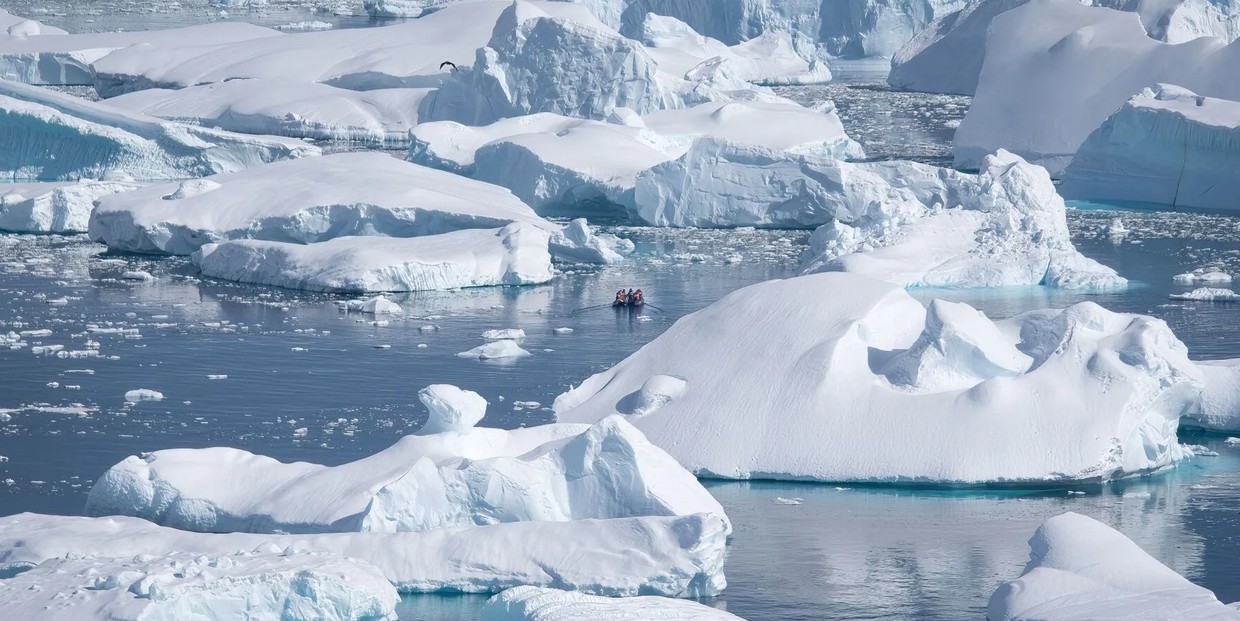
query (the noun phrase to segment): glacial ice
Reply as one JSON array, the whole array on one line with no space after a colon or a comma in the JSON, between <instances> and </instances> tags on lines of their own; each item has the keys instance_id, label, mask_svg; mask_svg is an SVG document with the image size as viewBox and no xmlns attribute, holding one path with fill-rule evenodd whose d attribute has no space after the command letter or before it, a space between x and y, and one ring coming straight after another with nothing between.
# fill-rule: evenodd
<instances>
[{"instance_id":1,"label":"glacial ice","mask_svg":"<svg viewBox=\"0 0 1240 621\"><path fill-rule=\"evenodd\" d=\"M1062 190L1066 198L1101 201L1136 201L1158 203L1178 207L1217 210L1240 210L1240 181L1235 173L1240 167L1240 102L1203 97L1180 87L1160 84L1145 89L1130 99L1087 137L1064 172Z\"/></svg>"},{"instance_id":2,"label":"glacial ice","mask_svg":"<svg viewBox=\"0 0 1240 621\"><path fill-rule=\"evenodd\" d=\"M1203 376L1204 386L1200 411L1189 413L1183 420L1184 424L1218 432L1240 432L1240 358L1230 360L1202 361L1198 363Z\"/></svg>"},{"instance_id":3,"label":"glacial ice","mask_svg":"<svg viewBox=\"0 0 1240 621\"><path fill-rule=\"evenodd\" d=\"M106 195L133 190L141 186L129 181L108 181L84 180L76 183L41 182L10 184L0 184L0 231L27 233L84 233L87 229L89 218L95 200Z\"/></svg>"},{"instance_id":4,"label":"glacial ice","mask_svg":"<svg viewBox=\"0 0 1240 621\"><path fill-rule=\"evenodd\" d=\"M740 617L696 602L658 597L608 598L551 588L535 587L518 587L503 592L491 598L480 613L480 621L742 621Z\"/></svg>"},{"instance_id":5,"label":"glacial ice","mask_svg":"<svg viewBox=\"0 0 1240 621\"><path fill-rule=\"evenodd\" d=\"M0 132L5 136L6 148L0 151L0 180L74 181L81 179L101 179L120 173L137 180L157 180L203 176L216 173L231 172L272 161L318 155L319 149L294 140L274 137L248 136L169 122L116 109L43 88L0 80Z\"/></svg>"},{"instance_id":6,"label":"glacial ice","mask_svg":"<svg viewBox=\"0 0 1240 621\"><path fill-rule=\"evenodd\" d=\"M444 528L420 533L335 533L315 535L208 534L172 529L131 517L87 518L24 513L0 518L0 571L18 570L72 554L131 559L136 555L166 556L176 553L218 555L258 549L325 552L357 560L374 566L401 592L493 593L517 586L547 586L607 596L662 595L672 597L705 597L717 595L726 584L723 573L727 534L725 519L716 514L701 514L679 517L648 517L562 522L523 522L471 527Z\"/></svg>"},{"instance_id":7,"label":"glacial ice","mask_svg":"<svg viewBox=\"0 0 1240 621\"><path fill-rule=\"evenodd\" d=\"M486 406L477 394L434 385L418 395L432 414L427 428L370 457L336 467L301 462L286 463L232 448L172 449L129 458L112 467L91 489L87 503L87 514L136 516L171 527L201 532L419 532L438 528L524 521L552 521L709 513L723 515L723 509L695 478L618 416L590 426L557 424L510 431L474 428Z\"/></svg>"},{"instance_id":8,"label":"glacial ice","mask_svg":"<svg viewBox=\"0 0 1240 621\"><path fill-rule=\"evenodd\" d=\"M1121 533L1089 517L1070 512L1051 518L1042 524L1029 542L1031 557L1020 577L999 587L990 598L986 617L992 621L1078 621L1104 619L1157 619L1172 621L1240 620L1240 610L1224 605L1208 590L1192 583L1155 559Z\"/></svg>"},{"instance_id":9,"label":"glacial ice","mask_svg":"<svg viewBox=\"0 0 1240 621\"><path fill-rule=\"evenodd\" d=\"M1150 317L1113 313L1089 302L1059 310L1036 311L992 323L966 307L937 305L930 313L902 288L861 276L831 273L760 283L738 291L676 323L671 329L613 368L595 375L556 399L554 409L561 422L591 422L622 412L655 376L675 376L684 383L662 406L628 415L631 422L692 472L713 477L833 481L974 483L1028 481L1106 480L1167 467L1184 456L1175 434L1181 416L1199 404L1202 374L1164 322ZM764 352L762 365L753 365L752 352Z\"/></svg>"},{"instance_id":10,"label":"glacial ice","mask_svg":"<svg viewBox=\"0 0 1240 621\"><path fill-rule=\"evenodd\" d=\"M95 621L102 619L117 621L229 621L242 618L252 621L395 621L399 595L379 570L366 563L321 553L275 550L215 554L195 554L180 552L158 557L129 553L126 557L114 558L75 555L48 560L13 578L0 581L0 618L48 621Z\"/></svg>"}]
</instances>

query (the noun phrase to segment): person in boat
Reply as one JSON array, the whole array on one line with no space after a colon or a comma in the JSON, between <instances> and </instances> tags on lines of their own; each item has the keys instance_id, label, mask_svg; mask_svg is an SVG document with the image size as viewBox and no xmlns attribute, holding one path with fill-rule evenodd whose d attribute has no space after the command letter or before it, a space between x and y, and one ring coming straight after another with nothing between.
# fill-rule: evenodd
<instances>
[{"instance_id":1,"label":"person in boat","mask_svg":"<svg viewBox=\"0 0 1240 621\"><path fill-rule=\"evenodd\" d=\"M626 297L626 303L632 306L634 298L634 290L630 288L627 292Z\"/></svg>"},{"instance_id":2,"label":"person in boat","mask_svg":"<svg viewBox=\"0 0 1240 621\"><path fill-rule=\"evenodd\" d=\"M627 304L627 296L623 288L622 290L617 291L615 299L613 303L616 304Z\"/></svg>"},{"instance_id":3,"label":"person in boat","mask_svg":"<svg viewBox=\"0 0 1240 621\"><path fill-rule=\"evenodd\" d=\"M638 289L634 294L632 299L634 305L642 305L644 302L644 296L642 290Z\"/></svg>"}]
</instances>

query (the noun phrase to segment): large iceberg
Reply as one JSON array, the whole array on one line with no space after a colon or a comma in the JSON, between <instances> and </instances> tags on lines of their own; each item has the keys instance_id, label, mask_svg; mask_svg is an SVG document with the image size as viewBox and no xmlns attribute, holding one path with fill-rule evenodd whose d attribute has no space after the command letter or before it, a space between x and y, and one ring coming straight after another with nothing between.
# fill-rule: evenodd
<instances>
[{"instance_id":1,"label":"large iceberg","mask_svg":"<svg viewBox=\"0 0 1240 621\"><path fill-rule=\"evenodd\" d=\"M138 180L160 180L202 176L233 171L274 161L318 155L319 149L296 140L262 136L245 136L222 131L169 122L113 108L43 88L0 80L0 135L4 135L4 148L0 149L0 180L68 181L103 177L120 172Z\"/></svg>"},{"instance_id":2,"label":"large iceberg","mask_svg":"<svg viewBox=\"0 0 1240 621\"><path fill-rule=\"evenodd\" d=\"M591 377L556 399L554 408L561 422L592 422L620 413L693 472L709 477L833 481L960 483L1104 480L1156 470L1176 463L1184 454L1175 436L1180 417L1197 406L1201 389L1200 371L1164 322L1150 317L1113 313L1089 302L1058 310L1035 311L997 322L964 304L935 301L925 308L902 288L865 277L834 273L760 283L740 290L685 318L617 366Z\"/></svg>"},{"instance_id":3,"label":"large iceberg","mask_svg":"<svg viewBox=\"0 0 1240 621\"><path fill-rule=\"evenodd\" d=\"M322 553L275 549L217 554L194 554L179 552L160 557L131 553L118 559L76 555L46 561L16 577L0 581L0 618L48 621L179 621L229 621L243 618L249 621L396 621L400 596L379 570L369 564Z\"/></svg>"},{"instance_id":4,"label":"large iceberg","mask_svg":"<svg viewBox=\"0 0 1240 621\"><path fill-rule=\"evenodd\" d=\"M723 509L694 477L619 416L588 427L581 425L549 425L511 431L473 428L485 413L486 403L478 394L437 384L419 394L432 415L422 434L409 436L371 457L335 467L300 462L286 463L233 448L174 449L130 457L109 469L91 488L86 508L90 515L127 515L186 530L205 532L416 532L446 527L524 521L552 521L645 516L674 516L708 512L723 516Z\"/></svg>"},{"instance_id":5,"label":"large iceberg","mask_svg":"<svg viewBox=\"0 0 1240 621\"><path fill-rule=\"evenodd\" d=\"M1203 396L1200 410L1189 414L1182 420L1185 425L1199 427L1210 431L1234 433L1240 432L1240 359L1204 361L1198 363L1204 380Z\"/></svg>"},{"instance_id":6,"label":"large iceberg","mask_svg":"<svg viewBox=\"0 0 1240 621\"><path fill-rule=\"evenodd\" d=\"M1148 38L1137 14L1083 5L1077 0L1031 0L1024 5L996 16L991 24L983 68L974 100L955 136L954 152L957 166L977 167L986 154L1003 147L1047 168L1058 177L1086 138L1138 91L1158 83L1173 83L1204 96L1240 101L1240 80L1235 80L1235 67L1240 64L1240 41L1229 45L1218 39L1206 38L1173 45Z\"/></svg>"},{"instance_id":7,"label":"large iceberg","mask_svg":"<svg viewBox=\"0 0 1240 621\"><path fill-rule=\"evenodd\" d=\"M31 233L82 233L86 231L95 200L103 196L135 189L140 185L127 181L109 181L84 180L74 183L41 182L10 184L0 184L0 231Z\"/></svg>"},{"instance_id":8,"label":"large iceberg","mask_svg":"<svg viewBox=\"0 0 1240 621\"><path fill-rule=\"evenodd\" d=\"M986 617L991 621L1080 621L1106 619L1158 619L1166 621L1240 621L1240 611L1219 601L1211 591L1192 583L1148 554L1121 533L1089 517L1070 512L1053 517L1042 524L1030 541L1030 559L1020 577L999 587L990 598Z\"/></svg>"},{"instance_id":9,"label":"large iceberg","mask_svg":"<svg viewBox=\"0 0 1240 621\"><path fill-rule=\"evenodd\" d=\"M556 589L530 586L511 589L490 598L481 612L480 621L736 621L744 621L735 615L696 602L658 597L608 598Z\"/></svg>"},{"instance_id":10,"label":"large iceberg","mask_svg":"<svg viewBox=\"0 0 1240 621\"><path fill-rule=\"evenodd\" d=\"M1240 180L1235 173L1240 167L1240 102L1203 97L1180 87L1161 84L1142 91L1128 101L1085 140L1063 174L1062 192L1066 198L1106 201L1134 201L1159 203L1176 207L1222 210L1240 210Z\"/></svg>"},{"instance_id":11,"label":"large iceberg","mask_svg":"<svg viewBox=\"0 0 1240 621\"><path fill-rule=\"evenodd\" d=\"M70 555L127 558L137 555L165 556L176 553L216 555L259 549L326 552L371 564L401 592L493 593L522 585L554 587L608 596L660 595L674 597L706 597L718 594L726 584L723 573L727 534L725 519L712 513L680 517L649 517L563 522L524 522L475 527L444 528L420 533L336 533L315 535L207 534L177 530L130 517L93 518L22 514L0 518L0 572L11 572Z\"/></svg>"}]
</instances>

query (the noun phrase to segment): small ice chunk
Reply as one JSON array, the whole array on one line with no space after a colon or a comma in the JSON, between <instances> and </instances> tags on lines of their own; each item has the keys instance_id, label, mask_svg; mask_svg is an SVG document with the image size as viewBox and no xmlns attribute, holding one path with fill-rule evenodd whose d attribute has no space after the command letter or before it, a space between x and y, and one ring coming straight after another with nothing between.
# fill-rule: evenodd
<instances>
[{"instance_id":1,"label":"small ice chunk","mask_svg":"<svg viewBox=\"0 0 1240 621\"><path fill-rule=\"evenodd\" d=\"M1201 287L1187 293L1177 294L1170 294L1170 299L1174 300L1197 301L1232 302L1240 300L1240 295L1232 290L1223 288Z\"/></svg>"},{"instance_id":2,"label":"small ice chunk","mask_svg":"<svg viewBox=\"0 0 1240 621\"><path fill-rule=\"evenodd\" d=\"M778 496L773 500L774 504L781 505L801 505L804 499L797 497L789 498Z\"/></svg>"},{"instance_id":3,"label":"small ice chunk","mask_svg":"<svg viewBox=\"0 0 1240 621\"><path fill-rule=\"evenodd\" d=\"M513 340L524 339L526 335L523 329L496 329L485 331L480 337L490 341L499 340Z\"/></svg>"},{"instance_id":4,"label":"small ice chunk","mask_svg":"<svg viewBox=\"0 0 1240 621\"><path fill-rule=\"evenodd\" d=\"M127 280L142 281L151 281L156 280L154 276L148 272L138 270L124 271L120 278Z\"/></svg>"},{"instance_id":5,"label":"small ice chunk","mask_svg":"<svg viewBox=\"0 0 1240 621\"><path fill-rule=\"evenodd\" d=\"M574 328L564 327L558 327L553 330L554 333L563 335L566 334L570 334L574 332Z\"/></svg>"},{"instance_id":6,"label":"small ice chunk","mask_svg":"<svg viewBox=\"0 0 1240 621\"><path fill-rule=\"evenodd\" d=\"M209 374L205 377L210 380L224 380L228 379L228 375L224 374Z\"/></svg>"},{"instance_id":7,"label":"small ice chunk","mask_svg":"<svg viewBox=\"0 0 1240 621\"><path fill-rule=\"evenodd\" d=\"M165 398L161 392L143 388L131 390L125 393L124 397L127 402L134 403L144 401L159 401Z\"/></svg>"},{"instance_id":8,"label":"small ice chunk","mask_svg":"<svg viewBox=\"0 0 1240 621\"><path fill-rule=\"evenodd\" d=\"M467 358L475 358L481 360L499 359L508 358L515 358L529 356L531 353L525 350L514 340L498 340L457 354L458 357Z\"/></svg>"},{"instance_id":9,"label":"small ice chunk","mask_svg":"<svg viewBox=\"0 0 1240 621\"><path fill-rule=\"evenodd\" d=\"M365 313L376 314L404 315L404 309L398 304L389 300L383 296L379 296L364 301L361 305L360 310Z\"/></svg>"},{"instance_id":10,"label":"small ice chunk","mask_svg":"<svg viewBox=\"0 0 1240 621\"><path fill-rule=\"evenodd\" d=\"M1232 282L1232 276L1226 273L1215 270L1196 270L1192 272L1179 274L1173 277L1175 284L1185 285L1200 284L1223 284Z\"/></svg>"}]
</instances>

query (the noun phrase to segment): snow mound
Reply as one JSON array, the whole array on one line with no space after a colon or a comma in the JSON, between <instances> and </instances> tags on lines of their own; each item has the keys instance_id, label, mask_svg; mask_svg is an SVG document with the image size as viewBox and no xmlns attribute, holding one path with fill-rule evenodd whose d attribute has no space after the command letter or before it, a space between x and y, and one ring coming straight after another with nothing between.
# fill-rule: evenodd
<instances>
[{"instance_id":1,"label":"snow mound","mask_svg":"<svg viewBox=\"0 0 1240 621\"><path fill-rule=\"evenodd\" d=\"M1147 36L1138 17L1131 13L1081 5L1077 0L1031 0L1024 5L997 15L991 23L982 71L974 100L955 136L954 152L957 167L976 167L986 154L1003 147L1048 168L1054 177L1060 175L1084 141L1133 95L1157 83L1173 83L1206 97L1240 100L1240 81L1234 79L1234 68L1240 60L1240 42L1229 45L1218 39L1205 38L1174 45L1158 42ZM1173 118L1167 117L1160 124L1172 123ZM1184 139L1197 142L1192 135Z\"/></svg>"},{"instance_id":2,"label":"snow mound","mask_svg":"<svg viewBox=\"0 0 1240 621\"><path fill-rule=\"evenodd\" d=\"M1186 293L1172 294L1168 297L1173 300L1200 301L1210 301L1225 302L1240 301L1240 295L1230 289L1210 287L1202 287Z\"/></svg>"},{"instance_id":3,"label":"snow mound","mask_svg":"<svg viewBox=\"0 0 1240 621\"><path fill-rule=\"evenodd\" d=\"M334 468L305 462L285 463L244 451L227 448L165 450L129 458L114 466L96 482L88 497L87 512L92 515L129 515L172 527L200 532L420 532L439 528L525 521L552 521L709 513L723 516L722 508L692 475L620 417L604 420L592 426L559 424L514 431L473 428L485 413L486 402L477 394L437 384L418 395L432 413L425 429L370 457ZM245 486L214 482L247 481Z\"/></svg>"},{"instance_id":4,"label":"snow mound","mask_svg":"<svg viewBox=\"0 0 1240 621\"><path fill-rule=\"evenodd\" d=\"M545 283L553 278L548 231L523 223L513 223L501 229L474 229L410 238L368 237L342 237L311 244L300 244L275 241L237 240L205 245L191 256L203 275L215 278L304 290L351 293L441 290L470 287Z\"/></svg>"},{"instance_id":5,"label":"snow mound","mask_svg":"<svg viewBox=\"0 0 1240 621\"><path fill-rule=\"evenodd\" d=\"M673 597L707 597L719 594L726 584L722 570L726 551L727 525L719 515L703 514L681 517L649 517L563 522L523 522L477 527L447 528L419 533L340 533L316 535L202 534L162 527L140 519L126 517L98 518L50 516L27 513L0 518L0 571L18 570L71 554L131 559L136 555L166 556L176 553L216 555L233 554L238 550L288 550L330 553L373 565L401 592L493 593L517 586L549 586L614 597L652 594Z\"/></svg>"},{"instance_id":6,"label":"snow mound","mask_svg":"<svg viewBox=\"0 0 1240 621\"><path fill-rule=\"evenodd\" d=\"M457 354L457 357L482 360L511 359L529 356L530 352L524 349L514 340L504 339L491 342Z\"/></svg>"},{"instance_id":7,"label":"snow mound","mask_svg":"<svg viewBox=\"0 0 1240 621\"><path fill-rule=\"evenodd\" d=\"M503 592L491 598L481 612L480 621L624 621L741 621L739 617L696 602L656 597L641 597L621 599L606 598L562 590L536 587L518 587Z\"/></svg>"},{"instance_id":8,"label":"snow mound","mask_svg":"<svg viewBox=\"0 0 1240 621\"><path fill-rule=\"evenodd\" d=\"M319 148L296 141L273 137L243 136L221 131L167 122L150 117L129 113L51 90L0 80L0 132L5 135L8 147L0 151L0 179L62 181L105 178L111 173L123 173L141 181L204 176L210 174L235 171L269 162L320 154Z\"/></svg>"},{"instance_id":9,"label":"snow mound","mask_svg":"<svg viewBox=\"0 0 1240 621\"><path fill-rule=\"evenodd\" d=\"M1154 202L1172 206L1216 210L1236 210L1240 183L1234 172L1240 165L1240 102L1201 97L1183 88L1160 84L1143 90L1122 106L1085 140L1065 171L1062 190L1066 197L1086 200Z\"/></svg>"},{"instance_id":10,"label":"snow mound","mask_svg":"<svg viewBox=\"0 0 1240 621\"><path fill-rule=\"evenodd\" d=\"M814 202L802 213L835 214L835 218L816 230L803 257L803 272L844 271L862 274L909 287L989 287L1019 285L1041 285L1080 290L1107 290L1125 287L1128 282L1111 269L1077 252L1067 226L1065 204L1045 170L1003 150L988 157L981 172L977 176L906 162L854 164L828 162L816 178L838 180L840 185L806 193Z\"/></svg>"},{"instance_id":11,"label":"snow mound","mask_svg":"<svg viewBox=\"0 0 1240 621\"><path fill-rule=\"evenodd\" d=\"M1113 313L1089 302L1059 310L1036 311L993 323L963 305L937 305L930 313L902 288L861 276L833 273L763 283L744 288L677 322L671 329L613 368L596 375L557 398L553 408L562 422L588 422L604 419L638 398L652 377L673 375L685 383L680 394L651 413L629 420L692 472L713 477L841 481L971 483L1027 481L1106 480L1168 467L1184 456L1175 436L1180 416L1198 406L1201 374L1164 322L1150 317ZM762 365L752 365L752 351L767 352Z\"/></svg>"},{"instance_id":12,"label":"snow mound","mask_svg":"<svg viewBox=\"0 0 1240 621\"><path fill-rule=\"evenodd\" d=\"M48 621L89 621L100 619L167 621L191 618L202 621L221 621L243 618L253 621L395 621L399 594L377 569L365 563L326 554L275 550L221 555L175 553L159 557L139 555L127 558L69 557L47 561L0 584L0 614L9 619L38 619Z\"/></svg>"},{"instance_id":13,"label":"snow mound","mask_svg":"<svg viewBox=\"0 0 1240 621\"><path fill-rule=\"evenodd\" d=\"M1030 558L1021 577L998 588L990 599L986 618L996 621L1063 621L1093 619L1157 618L1169 621L1240 620L1240 611L1223 604L1209 590L1193 584L1148 554L1121 533L1089 517L1069 512L1049 519L1040 526L1030 541Z\"/></svg>"},{"instance_id":14,"label":"snow mound","mask_svg":"<svg viewBox=\"0 0 1240 621\"><path fill-rule=\"evenodd\" d=\"M140 185L126 181L106 181L85 180L75 183L29 183L0 185L0 231L27 233L81 233L86 231L95 200L107 195L133 190Z\"/></svg>"}]
</instances>

